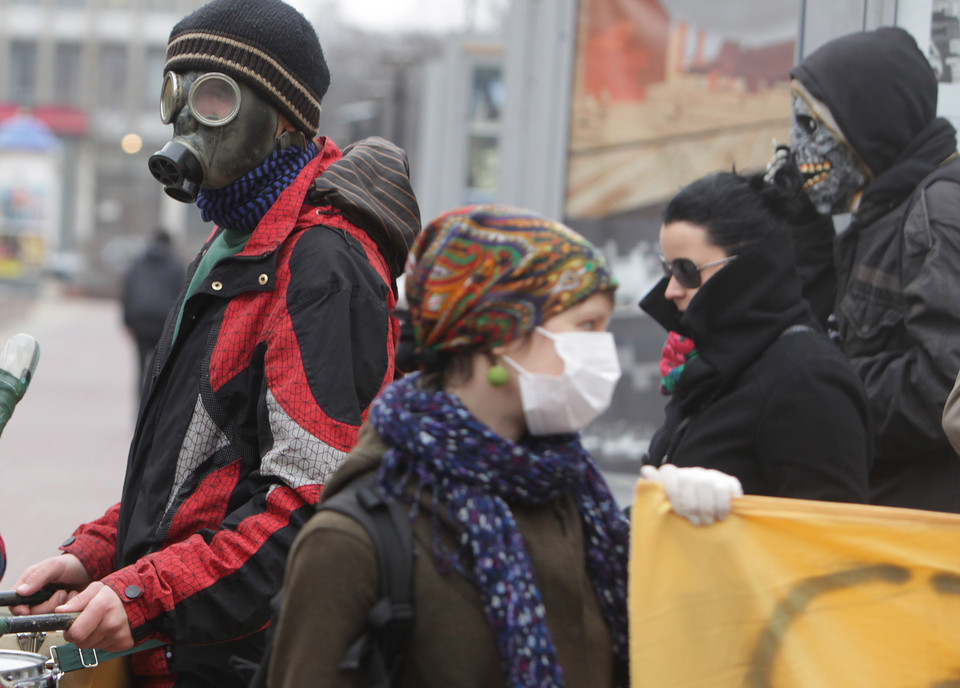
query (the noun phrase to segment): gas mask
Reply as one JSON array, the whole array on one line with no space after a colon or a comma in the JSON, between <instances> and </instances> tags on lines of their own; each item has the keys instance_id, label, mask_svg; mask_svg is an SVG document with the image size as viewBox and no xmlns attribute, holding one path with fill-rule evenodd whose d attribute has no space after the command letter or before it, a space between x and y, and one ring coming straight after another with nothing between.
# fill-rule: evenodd
<instances>
[{"instance_id":1,"label":"gas mask","mask_svg":"<svg viewBox=\"0 0 960 688\"><path fill-rule=\"evenodd\" d=\"M150 157L148 164L152 175L164 185L165 192L174 199L187 203L195 202L199 189L216 189L223 188L259 165L275 148L280 115L277 110L247 86L222 73L193 71L180 74L170 71L164 77L161 94L160 109L162 122L174 125L174 137L162 149Z\"/></svg>"},{"instance_id":2,"label":"gas mask","mask_svg":"<svg viewBox=\"0 0 960 688\"><path fill-rule=\"evenodd\" d=\"M865 186L871 176L856 154L843 137L826 107L822 105L822 113L815 110L804 95L794 93L792 97L793 114L790 134L792 150L796 164L803 177L803 189L817 210L823 214L837 214L851 211L859 191Z\"/></svg>"}]
</instances>

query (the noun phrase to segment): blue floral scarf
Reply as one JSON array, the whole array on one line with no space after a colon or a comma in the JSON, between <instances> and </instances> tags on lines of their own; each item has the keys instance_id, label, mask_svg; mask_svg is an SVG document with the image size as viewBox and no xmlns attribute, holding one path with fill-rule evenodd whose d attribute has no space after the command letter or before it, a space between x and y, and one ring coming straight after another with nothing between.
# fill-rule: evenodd
<instances>
[{"instance_id":1,"label":"blue floral scarf","mask_svg":"<svg viewBox=\"0 0 960 688\"><path fill-rule=\"evenodd\" d=\"M281 150L275 150L257 167L223 188L217 189L202 189L198 195L196 203L205 222L213 221L219 226L242 232L252 232L283 191L292 183L310 160L317 155L319 148L311 140L304 149L292 146Z\"/></svg>"},{"instance_id":2,"label":"blue floral scarf","mask_svg":"<svg viewBox=\"0 0 960 688\"><path fill-rule=\"evenodd\" d=\"M479 589L488 621L495 632L509 687L564 685L532 566L509 504L538 505L572 494L578 505L583 527L586 567L602 610L612 632L618 676L626 676L627 654L626 576L629 527L591 457L584 450L577 435L530 438L518 444L496 435L465 408L458 398L441 390L420 389L417 373L391 384L372 405L369 420L390 448L386 453L377 476L381 490L413 505L412 514L416 515L423 488L431 489L434 556L441 570L456 570ZM451 552L439 542L439 512L449 513L461 544L459 552ZM404 493L407 485L416 486L414 496Z\"/></svg>"}]
</instances>

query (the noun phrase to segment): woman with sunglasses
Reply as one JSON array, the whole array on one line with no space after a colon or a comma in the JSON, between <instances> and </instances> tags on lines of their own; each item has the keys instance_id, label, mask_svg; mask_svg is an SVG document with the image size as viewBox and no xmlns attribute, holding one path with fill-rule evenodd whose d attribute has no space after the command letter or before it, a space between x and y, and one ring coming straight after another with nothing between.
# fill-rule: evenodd
<instances>
[{"instance_id":1,"label":"woman with sunglasses","mask_svg":"<svg viewBox=\"0 0 960 688\"><path fill-rule=\"evenodd\" d=\"M375 401L358 444L323 493L324 502L365 478L373 478L378 490L410 507L415 552L412 626L407 633L401 670L391 686L424 688L610 687L627 685L626 567L628 526L597 467L581 445L578 431L607 407L620 372L616 347L608 328L616 284L601 253L573 230L526 211L495 206L477 206L443 215L425 228L412 249L405 287L420 370L394 383ZM371 685L363 667L341 668L348 650L364 632L378 591L377 563L370 540L358 524L342 514L321 510L299 534L288 561L284 599L268 671L270 688L316 685L334 688ZM731 496L740 493L737 481L713 470L648 468L643 475L660 481L679 512L695 522L709 522L728 513Z\"/></svg>"},{"instance_id":2,"label":"woman with sunglasses","mask_svg":"<svg viewBox=\"0 0 960 688\"><path fill-rule=\"evenodd\" d=\"M670 395L663 426L654 434L644 464L652 465L704 466L738 477L746 494L866 503L872 451L868 412L862 385L846 357L821 330L802 297L788 231L781 218L792 201L780 189L763 181L762 177L723 172L699 179L680 191L666 206L660 239L665 276L641 302L640 306L669 332L664 350L662 390Z\"/></svg>"}]
</instances>

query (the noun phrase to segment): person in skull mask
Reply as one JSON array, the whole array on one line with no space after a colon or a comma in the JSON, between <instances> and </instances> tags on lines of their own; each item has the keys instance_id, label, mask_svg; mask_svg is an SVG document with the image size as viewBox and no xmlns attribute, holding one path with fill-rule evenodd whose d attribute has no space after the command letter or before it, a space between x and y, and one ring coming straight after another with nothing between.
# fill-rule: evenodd
<instances>
[{"instance_id":1,"label":"person in skull mask","mask_svg":"<svg viewBox=\"0 0 960 688\"><path fill-rule=\"evenodd\" d=\"M960 162L953 125L936 115L938 86L932 69L911 35L899 28L886 27L833 39L809 55L792 70L793 112L790 155L781 150L769 177L780 183L796 180L815 209L805 220L852 212L850 226L835 239L836 296L833 310L839 340L865 385L875 429L875 462L870 476L871 502L885 505L960 512L960 457L951 447L940 424L941 412L960 365L960 269Z\"/></svg>"},{"instance_id":2,"label":"person in skull mask","mask_svg":"<svg viewBox=\"0 0 960 688\"><path fill-rule=\"evenodd\" d=\"M14 612L82 612L65 635L80 646L121 651L150 638L162 645L133 655L133 669L142 686L246 686L242 663L259 661L270 616L269 601L280 587L288 549L301 526L311 516L326 481L354 445L371 401L394 376L396 282L420 223L403 150L381 139L366 139L343 151L318 133L321 100L329 84L329 73L315 30L296 10L279 0L214 0L181 20L171 31L163 82L161 117L174 128L172 141L150 159L150 169L172 197L197 204L204 219L217 224L188 271L187 282L165 325L132 442L121 500L96 521L80 526L62 546L62 554L29 567L16 583L23 595L47 586L58 590L49 602Z\"/></svg>"}]
</instances>

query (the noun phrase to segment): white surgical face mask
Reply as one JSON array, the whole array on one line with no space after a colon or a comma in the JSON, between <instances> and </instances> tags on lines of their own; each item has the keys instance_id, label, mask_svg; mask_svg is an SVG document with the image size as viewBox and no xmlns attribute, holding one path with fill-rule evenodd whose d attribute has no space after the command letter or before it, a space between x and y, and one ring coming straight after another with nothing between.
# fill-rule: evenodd
<instances>
[{"instance_id":1,"label":"white surgical face mask","mask_svg":"<svg viewBox=\"0 0 960 688\"><path fill-rule=\"evenodd\" d=\"M608 332L575 332L553 333L537 326L536 331L553 340L556 352L565 364L563 372L556 376L528 372L508 357L503 359L520 373L519 382L523 409L529 433L536 436L578 432L608 408L621 373L613 334Z\"/></svg>"}]
</instances>

